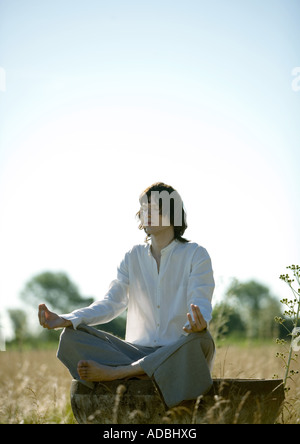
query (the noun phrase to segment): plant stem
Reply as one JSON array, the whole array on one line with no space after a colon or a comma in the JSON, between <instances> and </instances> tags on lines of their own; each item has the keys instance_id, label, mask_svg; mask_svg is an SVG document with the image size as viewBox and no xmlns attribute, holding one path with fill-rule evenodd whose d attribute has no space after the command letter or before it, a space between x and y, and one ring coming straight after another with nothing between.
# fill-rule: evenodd
<instances>
[{"instance_id":1,"label":"plant stem","mask_svg":"<svg viewBox=\"0 0 300 444\"><path fill-rule=\"evenodd\" d=\"M286 386L286 385L288 377L290 365L292 356L292 352L293 352L292 346L290 346L288 358L286 366L286 370L283 383L284 389Z\"/></svg>"},{"instance_id":2,"label":"plant stem","mask_svg":"<svg viewBox=\"0 0 300 444\"><path fill-rule=\"evenodd\" d=\"M284 279L291 289L293 293L296 298L294 301L293 312L293 326L295 329L298 325L299 318L300 314L300 292L295 290L292 285L292 280L289 280L289 278L287 274L286 276L287 279ZM291 333L291 342L290 344L288 358L285 367L286 369L283 384L284 388L286 388L287 379L289 378L290 366L292 358L293 351L293 347L292 345L294 336L292 332ZM292 270L298 284L299 285L300 285L299 274L299 267L297 266L290 266L289 268ZM295 313L295 310L295 304L297 304L297 309Z\"/></svg>"}]
</instances>

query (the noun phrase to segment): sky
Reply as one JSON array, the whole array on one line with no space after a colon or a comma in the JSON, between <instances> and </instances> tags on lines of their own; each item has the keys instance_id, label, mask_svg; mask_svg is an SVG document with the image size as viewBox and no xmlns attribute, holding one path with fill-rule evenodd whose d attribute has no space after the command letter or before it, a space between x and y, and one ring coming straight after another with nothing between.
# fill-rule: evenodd
<instances>
[{"instance_id":1,"label":"sky","mask_svg":"<svg viewBox=\"0 0 300 444\"><path fill-rule=\"evenodd\" d=\"M254 279L268 286L276 297L287 297L289 289L279 279L288 264L299 263L300 227L299 193L300 135L300 5L298 0L126 0L0 0L0 321L5 335L9 337L11 330L7 315L7 308L27 308L19 296L27 281L43 271L65 271L78 286L83 295L99 298L104 295L124 255L133 245L143 243L145 236L135 217L140 193L153 182L162 181L176 188L185 202L188 226L185 236L206 248L212 259L216 283L214 304L222 299L233 276L242 281Z\"/></svg>"}]
</instances>

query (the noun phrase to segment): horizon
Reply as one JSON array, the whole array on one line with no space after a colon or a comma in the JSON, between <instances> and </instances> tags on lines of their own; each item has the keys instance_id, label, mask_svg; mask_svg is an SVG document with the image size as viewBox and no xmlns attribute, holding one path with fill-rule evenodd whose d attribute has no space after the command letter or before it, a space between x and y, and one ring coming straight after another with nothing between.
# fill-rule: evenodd
<instances>
[{"instance_id":1,"label":"horizon","mask_svg":"<svg viewBox=\"0 0 300 444\"><path fill-rule=\"evenodd\" d=\"M0 0L0 269L0 322L9 336L11 330L7 308L27 308L20 298L21 290L31 277L43 271L65 271L78 286L81 293L99 298L105 294L123 256L133 245L144 242L144 233L137 229L136 214L142 189L159 180L172 185L182 197L187 214L187 238L205 247L211 257L217 285L214 302L219 302L233 276L242 281L254 279L269 287L279 300L289 293L279 278L289 264L299 263L300 227L299 189L300 139L300 31L299 27L300 7L298 0L230 1L215 0L159 1L144 4L136 0L123 1L70 0L46 2L35 0ZM37 323L36 315L31 312L32 323Z\"/></svg>"}]
</instances>

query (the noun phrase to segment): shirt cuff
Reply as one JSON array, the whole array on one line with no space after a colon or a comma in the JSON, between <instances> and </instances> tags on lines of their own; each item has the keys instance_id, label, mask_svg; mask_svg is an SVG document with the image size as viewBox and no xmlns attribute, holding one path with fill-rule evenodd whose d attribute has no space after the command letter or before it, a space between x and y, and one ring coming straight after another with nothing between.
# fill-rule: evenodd
<instances>
[{"instance_id":1,"label":"shirt cuff","mask_svg":"<svg viewBox=\"0 0 300 444\"><path fill-rule=\"evenodd\" d=\"M69 314L61 314L60 317L67 320L71 321L74 329L76 330L78 325L82 322L81 321L79 317L72 313L67 313Z\"/></svg>"}]
</instances>

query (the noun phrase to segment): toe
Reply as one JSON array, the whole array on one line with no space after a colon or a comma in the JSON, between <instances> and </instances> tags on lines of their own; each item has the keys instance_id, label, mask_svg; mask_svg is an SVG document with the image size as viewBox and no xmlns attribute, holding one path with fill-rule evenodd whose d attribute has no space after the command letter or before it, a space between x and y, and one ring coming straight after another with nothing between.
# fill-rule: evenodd
<instances>
[{"instance_id":1,"label":"toe","mask_svg":"<svg viewBox=\"0 0 300 444\"><path fill-rule=\"evenodd\" d=\"M78 362L77 367L80 368L84 368L88 366L88 362L83 360L82 360Z\"/></svg>"},{"instance_id":2,"label":"toe","mask_svg":"<svg viewBox=\"0 0 300 444\"><path fill-rule=\"evenodd\" d=\"M87 362L85 361L79 361L77 365L77 370L79 375L82 379L86 377L87 369Z\"/></svg>"}]
</instances>

